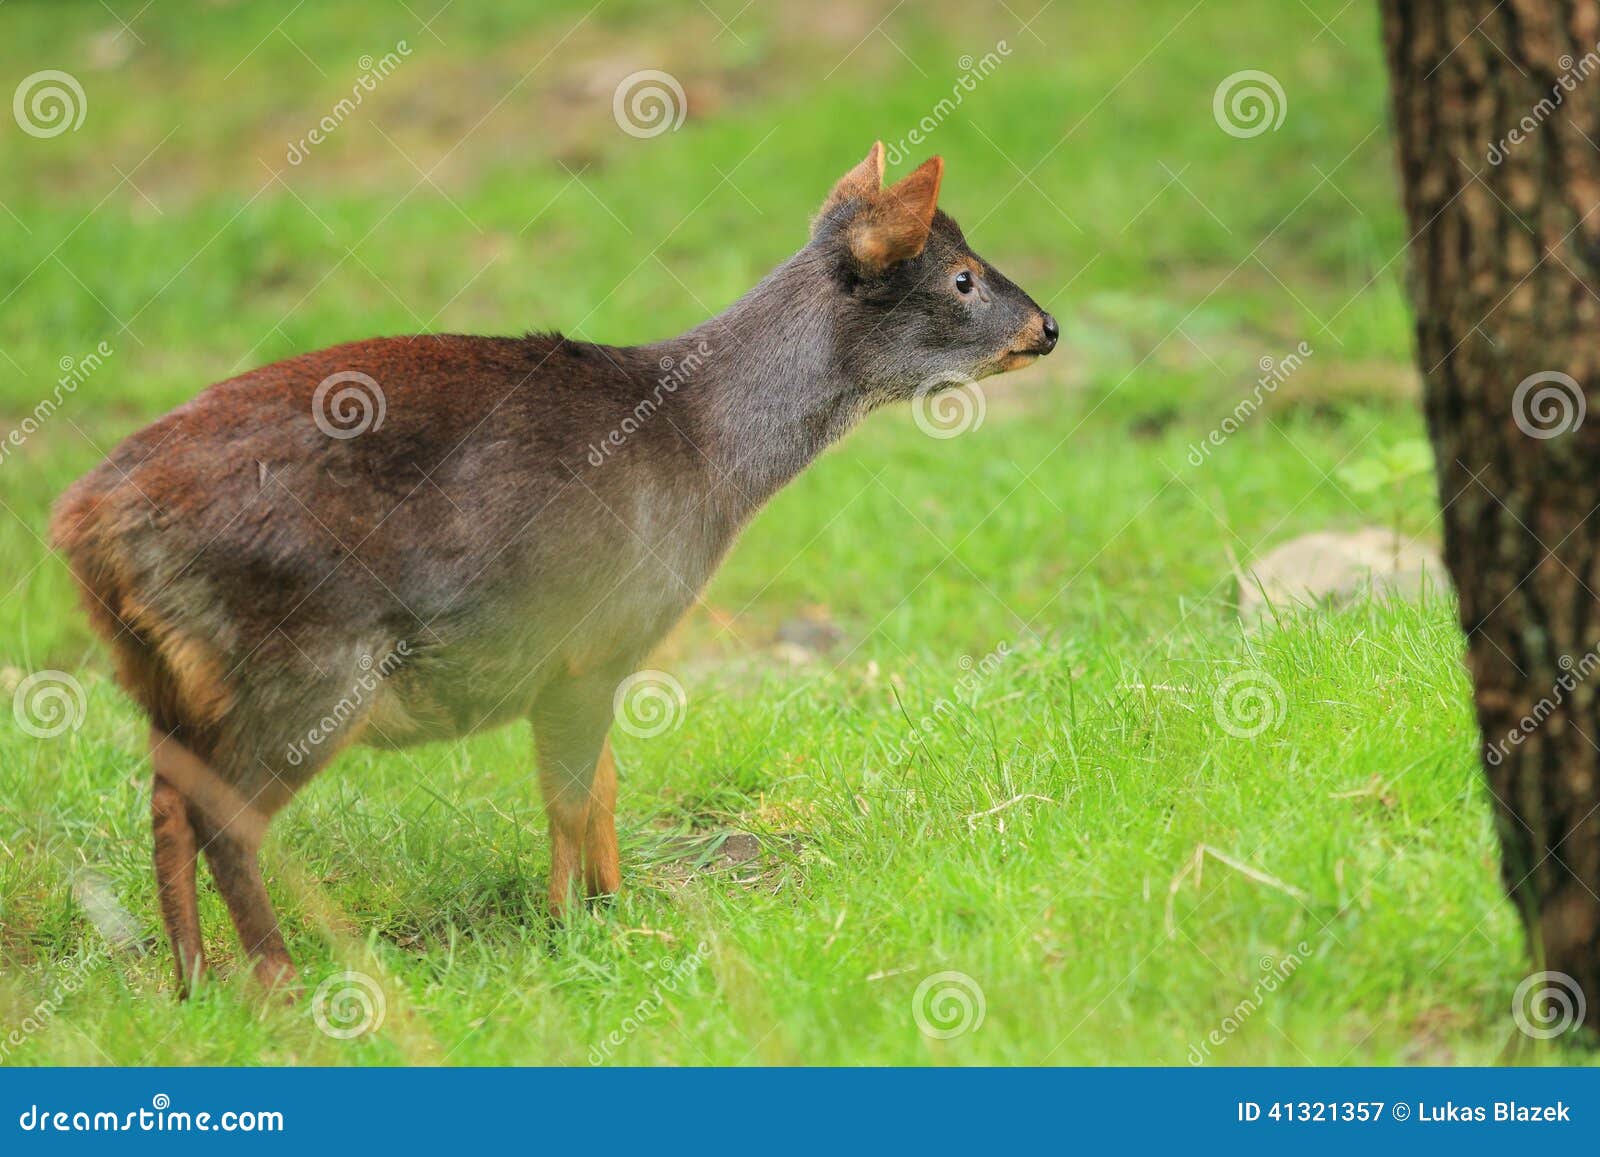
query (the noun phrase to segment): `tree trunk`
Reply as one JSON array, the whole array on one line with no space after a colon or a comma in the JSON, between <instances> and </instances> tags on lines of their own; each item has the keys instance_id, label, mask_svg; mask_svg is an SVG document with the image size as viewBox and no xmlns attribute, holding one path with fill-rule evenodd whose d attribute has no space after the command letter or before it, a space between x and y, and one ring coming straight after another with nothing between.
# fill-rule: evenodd
<instances>
[{"instance_id":1,"label":"tree trunk","mask_svg":"<svg viewBox=\"0 0 1600 1157\"><path fill-rule=\"evenodd\" d=\"M1587 390L1600 380L1600 0L1381 0L1410 247L1411 285L1429 431L1437 459L1446 563L1457 588L1488 784L1493 794L1505 887L1521 912L1539 968L1565 973L1583 988L1589 1027L1600 1025L1600 646L1600 414L1588 415Z\"/></svg>"}]
</instances>

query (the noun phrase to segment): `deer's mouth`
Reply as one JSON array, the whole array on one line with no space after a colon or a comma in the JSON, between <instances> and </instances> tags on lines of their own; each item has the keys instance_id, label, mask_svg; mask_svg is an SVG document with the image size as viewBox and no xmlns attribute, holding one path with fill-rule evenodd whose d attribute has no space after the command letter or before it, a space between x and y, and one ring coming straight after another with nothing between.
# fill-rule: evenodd
<instances>
[{"instance_id":1,"label":"deer's mouth","mask_svg":"<svg viewBox=\"0 0 1600 1157\"><path fill-rule=\"evenodd\" d=\"M1030 364L1042 355L1042 351L1027 349L1007 351L997 362L998 372L1003 373L1022 368Z\"/></svg>"}]
</instances>

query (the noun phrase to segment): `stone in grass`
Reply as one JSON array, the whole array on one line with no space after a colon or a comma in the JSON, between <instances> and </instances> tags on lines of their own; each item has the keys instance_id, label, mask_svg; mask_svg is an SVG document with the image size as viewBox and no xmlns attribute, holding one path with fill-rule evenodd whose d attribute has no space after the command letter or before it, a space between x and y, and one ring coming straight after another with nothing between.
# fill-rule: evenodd
<instances>
[{"instance_id":1,"label":"stone in grass","mask_svg":"<svg viewBox=\"0 0 1600 1157\"><path fill-rule=\"evenodd\" d=\"M775 654L796 666L806 664L836 648L844 638L844 632L833 620L827 607L819 605L808 605L801 608L798 614L786 620L779 626L773 648Z\"/></svg>"},{"instance_id":2,"label":"stone in grass","mask_svg":"<svg viewBox=\"0 0 1600 1157\"><path fill-rule=\"evenodd\" d=\"M758 838L752 834L741 832L730 832L719 849L720 857L729 867L751 862L759 857L761 848Z\"/></svg>"},{"instance_id":3,"label":"stone in grass","mask_svg":"<svg viewBox=\"0 0 1600 1157\"><path fill-rule=\"evenodd\" d=\"M1412 541L1388 528L1373 526L1350 532L1313 532L1285 542L1243 567L1239 577L1239 611L1244 621L1258 625L1281 615L1308 608L1340 608L1363 599L1417 599L1425 592L1447 590L1447 578L1438 550L1429 544Z\"/></svg>"}]
</instances>

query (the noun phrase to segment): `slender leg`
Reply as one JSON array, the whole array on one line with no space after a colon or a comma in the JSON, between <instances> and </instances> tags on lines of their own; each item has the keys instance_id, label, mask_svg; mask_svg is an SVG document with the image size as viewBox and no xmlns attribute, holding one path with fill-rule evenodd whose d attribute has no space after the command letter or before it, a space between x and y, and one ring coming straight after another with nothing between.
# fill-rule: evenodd
<instances>
[{"instance_id":1,"label":"slender leg","mask_svg":"<svg viewBox=\"0 0 1600 1157\"><path fill-rule=\"evenodd\" d=\"M160 906L169 941L175 957L180 999L190 996L205 967L197 902L196 883L197 839L190 819L188 802L178 788L158 773L154 776L151 807L154 844L154 865ZM153 734L153 750L164 736Z\"/></svg>"},{"instance_id":2,"label":"slender leg","mask_svg":"<svg viewBox=\"0 0 1600 1157\"><path fill-rule=\"evenodd\" d=\"M583 850L586 892L591 896L614 894L621 889L620 861L614 819L617 790L616 769L610 745L606 739L597 762L590 790L590 803Z\"/></svg>"},{"instance_id":3,"label":"slender leg","mask_svg":"<svg viewBox=\"0 0 1600 1157\"><path fill-rule=\"evenodd\" d=\"M226 824L217 825L208 817L202 817L196 824L202 847L216 885L226 904L243 948L255 961L255 976L266 988L275 989L292 984L297 975L281 933L277 919L259 869L258 842L248 839Z\"/></svg>"},{"instance_id":4,"label":"slender leg","mask_svg":"<svg viewBox=\"0 0 1600 1157\"><path fill-rule=\"evenodd\" d=\"M193 872L194 841L205 855L215 883L226 904L245 952L255 959L256 977L270 989L292 982L296 975L259 870L257 854L266 829L268 815L241 796L234 786L201 757L168 735L153 750L158 775L177 787L187 804L187 814L192 833L189 848L189 871Z\"/></svg>"},{"instance_id":5,"label":"slender leg","mask_svg":"<svg viewBox=\"0 0 1600 1157\"><path fill-rule=\"evenodd\" d=\"M548 817L551 845L551 868L548 897L551 914L560 919L567 912L588 843L591 797L611 721L613 681L593 678L556 683L541 694L531 715L538 752L540 782ZM608 833L614 849L611 815L615 791L613 768L603 822L596 831L595 841L603 845Z\"/></svg>"}]
</instances>

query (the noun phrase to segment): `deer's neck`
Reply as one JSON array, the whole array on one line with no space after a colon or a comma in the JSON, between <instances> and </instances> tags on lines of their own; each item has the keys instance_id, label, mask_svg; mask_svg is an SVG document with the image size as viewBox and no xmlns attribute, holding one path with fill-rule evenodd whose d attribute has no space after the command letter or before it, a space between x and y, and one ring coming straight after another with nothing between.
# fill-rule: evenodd
<instances>
[{"instance_id":1,"label":"deer's neck","mask_svg":"<svg viewBox=\"0 0 1600 1157\"><path fill-rule=\"evenodd\" d=\"M803 251L776 270L732 306L678 338L649 348L659 360L670 356L679 367L686 358L697 357L700 363L681 393L692 418L686 431L708 463L715 504L741 522L800 472L860 417L859 391L836 370L826 274Z\"/></svg>"}]
</instances>

